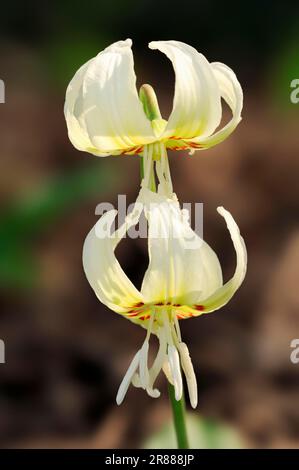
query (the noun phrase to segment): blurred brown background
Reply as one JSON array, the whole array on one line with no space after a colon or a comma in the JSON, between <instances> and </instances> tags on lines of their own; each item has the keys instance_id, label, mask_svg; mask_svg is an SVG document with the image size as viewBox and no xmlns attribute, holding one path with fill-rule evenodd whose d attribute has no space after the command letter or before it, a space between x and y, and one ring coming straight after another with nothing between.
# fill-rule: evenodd
<instances>
[{"instance_id":1,"label":"blurred brown background","mask_svg":"<svg viewBox=\"0 0 299 470\"><path fill-rule=\"evenodd\" d=\"M244 89L243 122L227 141L213 149L190 156L181 152L169 155L176 192L182 202L204 202L204 237L218 254L227 277L234 271L235 255L223 222L216 212L216 206L222 205L234 214L246 241L249 254L248 274L243 286L232 301L222 311L182 323L183 336L190 348L199 383L199 406L194 416L201 419L201 447L217 447L218 432L233 430L235 438L222 446L260 447L299 447L299 366L290 362L290 341L299 336L299 228L298 211L299 139L298 134L299 106L290 102L290 82L299 76L298 4L294 2L225 2L215 1L159 2L128 0L102 3L94 0L83 2L8 2L1 6L0 77L6 84L6 104L0 104L0 248L1 252L0 273L1 293L0 338L6 342L6 364L0 364L0 447L141 447L170 420L165 381L161 376L162 397L158 400L150 399L144 392L131 388L121 408L115 406L115 393L132 356L143 340L144 332L111 312L97 301L84 276L81 263L82 244L87 233L96 220L95 206L103 200L116 204L118 193L127 194L129 203L136 197L139 180L139 157L97 158L76 151L68 140L63 114L64 95L67 84L79 66L114 41L132 37L138 85L148 81L155 87L165 118L171 110L175 76L166 57L146 48L149 40L176 39L193 45L211 61L222 61L234 69ZM117 252L130 278L139 286L148 261L143 244L126 239Z\"/></svg>"}]
</instances>

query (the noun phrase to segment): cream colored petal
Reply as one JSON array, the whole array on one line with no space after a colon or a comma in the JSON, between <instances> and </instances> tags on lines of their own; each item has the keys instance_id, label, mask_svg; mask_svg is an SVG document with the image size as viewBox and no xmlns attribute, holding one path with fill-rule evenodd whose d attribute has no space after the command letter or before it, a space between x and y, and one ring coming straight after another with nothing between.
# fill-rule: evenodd
<instances>
[{"instance_id":1,"label":"cream colored petal","mask_svg":"<svg viewBox=\"0 0 299 470\"><path fill-rule=\"evenodd\" d=\"M211 64L214 73L220 89L221 95L232 111L232 118L226 125L211 136L204 136L193 139L189 142L196 150L196 146L199 146L199 150L212 147L212 146L216 145L226 139L234 130L242 119L241 115L243 104L243 94L241 86L236 76L232 70L224 64L215 62Z\"/></svg>"},{"instance_id":2,"label":"cream colored petal","mask_svg":"<svg viewBox=\"0 0 299 470\"><path fill-rule=\"evenodd\" d=\"M197 236L190 226L186 212L181 210L179 204L175 200L167 199L164 195L151 193L151 205L147 204L146 214L149 226L148 235L149 265L144 277L141 292L146 302L163 303L193 303L198 296L199 290L205 298L213 293L216 289L222 285L222 275L220 266L217 256L209 246Z\"/></svg>"},{"instance_id":3,"label":"cream colored petal","mask_svg":"<svg viewBox=\"0 0 299 470\"><path fill-rule=\"evenodd\" d=\"M126 313L135 305L143 301L143 297L135 287L123 271L114 253L116 247L127 229L136 222L133 217L127 219L127 223L122 226L119 232L114 233L114 238L110 234L111 227L114 221L117 211L113 210L104 214L88 234L84 243L83 252L83 264L85 273L88 280L99 300L112 310L118 313Z\"/></svg>"},{"instance_id":4,"label":"cream colored petal","mask_svg":"<svg viewBox=\"0 0 299 470\"><path fill-rule=\"evenodd\" d=\"M78 95L79 95L84 75L87 69L90 64L91 60L79 68L74 77L71 81L67 88L66 94L66 98L64 106L64 110L68 132L69 138L74 146L79 150L84 150L87 148L92 148L92 144L87 133L84 128L81 127L74 113L74 109Z\"/></svg>"},{"instance_id":5,"label":"cream colored petal","mask_svg":"<svg viewBox=\"0 0 299 470\"><path fill-rule=\"evenodd\" d=\"M129 40L116 42L107 48L80 68L71 81L66 92L65 113L70 139L77 149L103 156L128 152L147 143L151 142L155 139L150 122L146 117L137 93L133 57L131 47L132 42Z\"/></svg>"},{"instance_id":6,"label":"cream colored petal","mask_svg":"<svg viewBox=\"0 0 299 470\"><path fill-rule=\"evenodd\" d=\"M203 307L203 309L198 310L193 306L189 306L193 316L211 312L216 310L227 304L241 285L245 277L247 268L247 252L245 244L238 227L231 214L221 206L218 209L219 214L223 216L226 222L228 230L229 230L236 253L237 260L235 272L232 278L222 286L216 290L213 294L207 297L200 296L197 300L196 304ZM181 308L187 311L188 309L187 305Z\"/></svg>"},{"instance_id":7,"label":"cream colored petal","mask_svg":"<svg viewBox=\"0 0 299 470\"><path fill-rule=\"evenodd\" d=\"M221 118L221 104L219 87L211 66L205 57L192 47L184 43L176 41L156 41L149 44L150 49L157 49L166 54L168 58L172 61L175 73L175 91L173 105L173 109L163 135L163 139L177 138L181 138L185 139L197 137L201 135L209 135L216 129L220 122Z\"/></svg>"}]
</instances>

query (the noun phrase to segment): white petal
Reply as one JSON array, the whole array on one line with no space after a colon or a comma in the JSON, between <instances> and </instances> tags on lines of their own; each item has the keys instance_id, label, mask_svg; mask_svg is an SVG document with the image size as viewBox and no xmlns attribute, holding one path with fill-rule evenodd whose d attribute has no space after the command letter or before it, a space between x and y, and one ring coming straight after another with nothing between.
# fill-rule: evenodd
<instances>
[{"instance_id":1,"label":"white petal","mask_svg":"<svg viewBox=\"0 0 299 470\"><path fill-rule=\"evenodd\" d=\"M129 40L116 42L104 50L82 67L77 72L70 83L66 93L65 112L70 139L77 149L104 156L110 154L119 154L155 140L150 122L146 117L137 93L133 58L131 47L132 42Z\"/></svg>"},{"instance_id":2,"label":"white petal","mask_svg":"<svg viewBox=\"0 0 299 470\"><path fill-rule=\"evenodd\" d=\"M226 304L231 299L242 283L245 277L247 268L247 253L245 243L241 235L238 227L231 214L222 207L217 208L220 215L224 217L236 251L237 260L236 269L233 277L208 298L199 301L204 307L204 311L200 313L206 313L211 312L220 308Z\"/></svg>"},{"instance_id":3,"label":"white petal","mask_svg":"<svg viewBox=\"0 0 299 470\"><path fill-rule=\"evenodd\" d=\"M116 400L117 405L120 405L123 401L133 377L138 367L139 363L140 355L140 351L138 351L134 357L122 381L120 385L117 393Z\"/></svg>"},{"instance_id":4,"label":"white petal","mask_svg":"<svg viewBox=\"0 0 299 470\"><path fill-rule=\"evenodd\" d=\"M74 146L79 150L84 150L88 148L92 149L93 145L89 138L88 134L85 130L79 123L74 113L74 108L79 94L83 79L87 69L90 64L91 60L79 68L69 85L66 92L66 98L64 107L64 111L68 130L68 134L71 141ZM94 147L95 153L97 151Z\"/></svg>"},{"instance_id":5,"label":"white petal","mask_svg":"<svg viewBox=\"0 0 299 470\"><path fill-rule=\"evenodd\" d=\"M219 88L211 66L204 56L197 51L192 47L184 43L176 41L158 41L149 43L150 49L157 49L166 54L168 58L172 61L175 73L175 91L173 105L173 109L166 128L163 134L163 138L173 137L186 139L196 137L200 135L210 135L216 128L219 124L221 119L221 104Z\"/></svg>"},{"instance_id":6,"label":"white petal","mask_svg":"<svg viewBox=\"0 0 299 470\"><path fill-rule=\"evenodd\" d=\"M203 240L199 238L191 228L185 212L180 209L178 202L168 199L164 196L152 193L151 200L152 204L147 206L146 214L149 225L148 233L149 265L144 277L141 291L146 302L153 302L192 303L198 296L200 291L205 298L222 285L222 275L220 265L216 254Z\"/></svg>"},{"instance_id":7,"label":"white petal","mask_svg":"<svg viewBox=\"0 0 299 470\"><path fill-rule=\"evenodd\" d=\"M231 69L222 63L212 63L211 65L218 83L222 96L232 111L232 118L225 126L214 134L207 137L203 136L192 140L193 142L202 146L202 148L209 148L225 140L235 129L241 120L241 115L243 104L243 92L237 77Z\"/></svg>"},{"instance_id":8,"label":"white petal","mask_svg":"<svg viewBox=\"0 0 299 470\"><path fill-rule=\"evenodd\" d=\"M180 355L182 368L185 374L189 395L191 405L194 410L197 406L198 400L198 394L196 377L194 371L188 348L186 344L181 342L182 343L178 343L178 348Z\"/></svg>"},{"instance_id":9,"label":"white petal","mask_svg":"<svg viewBox=\"0 0 299 470\"><path fill-rule=\"evenodd\" d=\"M130 306L137 304L143 300L142 296L129 279L124 272L115 256L114 251L125 231L136 222L133 216L127 217L125 224L120 228L118 232L114 233L114 238L110 234L110 229L114 221L117 211L113 210L104 214L88 234L84 243L83 252L83 264L85 273L90 284L100 301L114 311L120 313L126 313L130 308Z\"/></svg>"}]
</instances>

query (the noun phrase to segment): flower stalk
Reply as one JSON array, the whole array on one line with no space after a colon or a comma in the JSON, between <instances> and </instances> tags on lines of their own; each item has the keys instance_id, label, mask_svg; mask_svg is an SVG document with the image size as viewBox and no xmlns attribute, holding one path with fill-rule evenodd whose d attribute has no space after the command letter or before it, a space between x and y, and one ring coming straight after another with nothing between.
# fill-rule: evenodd
<instances>
[{"instance_id":1,"label":"flower stalk","mask_svg":"<svg viewBox=\"0 0 299 470\"><path fill-rule=\"evenodd\" d=\"M177 441L177 445L178 449L189 449L189 445L188 438L186 423L186 412L184 394L178 402L175 397L175 390L172 384L168 383L168 390L169 398L171 405L175 431Z\"/></svg>"}]
</instances>

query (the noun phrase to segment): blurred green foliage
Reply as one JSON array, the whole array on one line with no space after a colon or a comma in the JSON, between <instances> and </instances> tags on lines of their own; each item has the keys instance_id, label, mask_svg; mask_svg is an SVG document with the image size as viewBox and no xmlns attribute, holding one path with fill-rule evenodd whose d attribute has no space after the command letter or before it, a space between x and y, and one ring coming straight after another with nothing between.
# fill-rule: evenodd
<instances>
[{"instance_id":1,"label":"blurred green foliage","mask_svg":"<svg viewBox=\"0 0 299 470\"><path fill-rule=\"evenodd\" d=\"M198 418L195 414L187 413L187 425L189 444L191 449L228 449L232 448L236 449L240 449L244 447L244 443L238 433L230 427L222 424L210 419L204 418ZM155 434L148 438L143 447L147 449L177 449L176 438L173 423L167 424Z\"/></svg>"},{"instance_id":2,"label":"blurred green foliage","mask_svg":"<svg viewBox=\"0 0 299 470\"><path fill-rule=\"evenodd\" d=\"M0 231L0 283L2 287L14 287L25 288L32 287L37 280L38 270L33 253L33 245L38 235L50 228L61 217L72 212L85 201L107 189L112 184L117 183L117 175L108 168L104 169L95 161L82 168L59 175L50 181L44 183L42 187L14 203L1 214Z\"/></svg>"},{"instance_id":3,"label":"blurred green foliage","mask_svg":"<svg viewBox=\"0 0 299 470\"><path fill-rule=\"evenodd\" d=\"M273 102L283 111L294 111L298 113L299 109L299 105L295 106L290 99L290 95L293 89L290 85L293 79L299 79L299 40L293 34L290 39L284 43L273 59L273 63L269 69L268 76L269 89L270 89ZM299 31L299 24L298 29Z\"/></svg>"}]
</instances>

